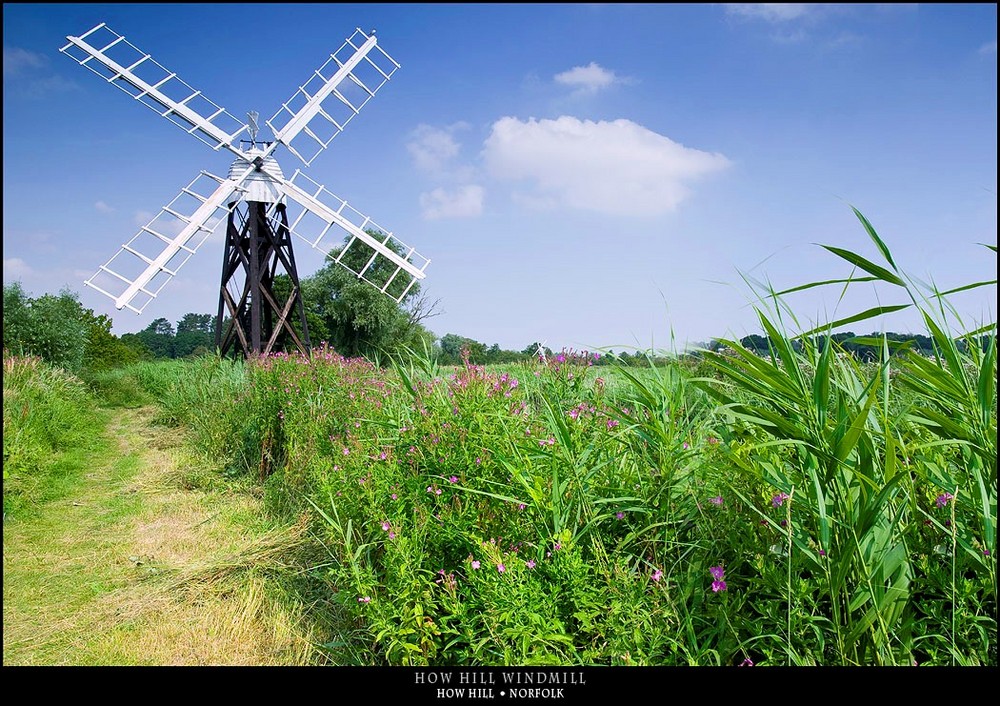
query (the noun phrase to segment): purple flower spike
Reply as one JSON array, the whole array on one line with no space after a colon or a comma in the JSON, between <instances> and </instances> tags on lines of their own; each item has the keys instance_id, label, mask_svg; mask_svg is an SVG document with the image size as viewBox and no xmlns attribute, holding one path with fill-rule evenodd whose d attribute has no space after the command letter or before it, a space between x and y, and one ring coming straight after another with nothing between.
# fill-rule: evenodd
<instances>
[{"instance_id":1,"label":"purple flower spike","mask_svg":"<svg viewBox=\"0 0 1000 706\"><path fill-rule=\"evenodd\" d=\"M935 501L938 508L942 508L946 506L954 497L951 493L945 493L938 496Z\"/></svg>"}]
</instances>

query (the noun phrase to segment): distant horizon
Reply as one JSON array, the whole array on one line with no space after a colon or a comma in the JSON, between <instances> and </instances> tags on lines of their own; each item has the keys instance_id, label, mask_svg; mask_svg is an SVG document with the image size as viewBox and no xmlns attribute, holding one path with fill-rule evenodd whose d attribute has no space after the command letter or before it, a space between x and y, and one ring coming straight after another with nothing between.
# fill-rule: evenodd
<instances>
[{"instance_id":1,"label":"distant horizon","mask_svg":"<svg viewBox=\"0 0 1000 706\"><path fill-rule=\"evenodd\" d=\"M304 173L431 258L422 289L444 312L423 322L438 338L450 332L511 351L545 339L553 350L680 350L715 339L759 334L744 276L780 289L850 276L851 266L818 245L839 246L878 263L882 258L850 208L858 208L877 230L903 271L945 290L996 278L996 258L979 243L996 244L996 5L530 5L480 4L253 5L272 39L245 51L246 33L228 4L14 4L4 4L4 284L18 281L32 297L71 289L86 307L112 318L116 335L139 331L160 317L175 323L187 312L217 311L222 242L220 228L140 317L123 311L82 283L201 170L225 175L232 156L217 154L58 52L67 35L81 35L102 21L236 117L257 109L263 123L355 29L377 28L378 43L402 68ZM877 306L908 302L893 287L854 286L843 299L835 286L790 294L787 301L804 325L834 320ZM950 297L970 329L996 318L996 285ZM923 330L917 312L905 311L862 322L882 331ZM320 254L296 242L301 277L309 277L324 263ZM277 155L286 174L301 166L286 150Z\"/></svg>"}]
</instances>

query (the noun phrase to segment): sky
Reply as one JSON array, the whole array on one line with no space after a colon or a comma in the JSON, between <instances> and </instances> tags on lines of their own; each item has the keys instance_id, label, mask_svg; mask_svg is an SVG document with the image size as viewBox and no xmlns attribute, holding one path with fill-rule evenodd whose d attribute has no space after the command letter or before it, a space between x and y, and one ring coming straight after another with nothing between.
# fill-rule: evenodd
<instances>
[{"instance_id":1,"label":"sky","mask_svg":"<svg viewBox=\"0 0 1000 706\"><path fill-rule=\"evenodd\" d=\"M849 276L852 267L819 246L833 245L878 261L878 252L851 209L867 216L905 273L945 289L996 277L996 257L980 243L997 244L997 5L881 5L767 4L5 4L3 8L3 282L18 282L33 297L70 288L87 308L113 317L115 334L140 331L156 319L216 312L223 243L220 227L139 317L82 283L202 170L225 176L232 158L197 141L59 52L68 35L78 36L102 22L241 120L252 109L269 118L356 29L375 30L380 46L402 67L308 168L283 149L274 154L287 175L298 168L430 259L422 289L439 313L423 323L438 336L453 333L518 351L536 341L555 349L679 349L701 341L759 333L749 282L771 283L776 289ZM845 295L836 287L789 294L788 302L803 326L844 317L869 307L906 302L899 291L859 284ZM958 294L952 301L969 326L996 321L996 286ZM856 325L857 332L924 330L915 315L904 312ZM323 265L323 255L296 240L299 275L307 277Z\"/></svg>"}]
</instances>

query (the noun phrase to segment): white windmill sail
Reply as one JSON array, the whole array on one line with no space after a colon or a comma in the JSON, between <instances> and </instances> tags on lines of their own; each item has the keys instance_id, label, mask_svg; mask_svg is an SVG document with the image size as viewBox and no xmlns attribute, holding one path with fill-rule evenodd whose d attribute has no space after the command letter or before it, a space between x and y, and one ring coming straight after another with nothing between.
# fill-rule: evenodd
<instances>
[{"instance_id":1,"label":"white windmill sail","mask_svg":"<svg viewBox=\"0 0 1000 706\"><path fill-rule=\"evenodd\" d=\"M344 201L297 170L291 180L282 180L281 187L288 198L303 207L302 213L289 224L289 231L328 256L339 247L345 232L351 236L348 243L333 255L335 261L397 301L401 301L417 281L425 278L425 270L430 261ZM365 265L352 266L358 259L359 251L367 254L361 260ZM333 229L337 235L332 238L325 237Z\"/></svg>"},{"instance_id":2,"label":"white windmill sail","mask_svg":"<svg viewBox=\"0 0 1000 706\"><path fill-rule=\"evenodd\" d=\"M233 145L238 135L248 130L247 125L204 96L126 39L102 23L79 37L67 36L68 44L59 50L134 98L215 149L225 147L238 152Z\"/></svg>"},{"instance_id":3,"label":"white windmill sail","mask_svg":"<svg viewBox=\"0 0 1000 706\"><path fill-rule=\"evenodd\" d=\"M84 283L114 300L117 309L127 308L140 314L170 280L207 239L219 224L224 222L228 204L239 187L238 181L225 179L203 172L185 188L151 220L145 225Z\"/></svg>"},{"instance_id":4,"label":"white windmill sail","mask_svg":"<svg viewBox=\"0 0 1000 706\"><path fill-rule=\"evenodd\" d=\"M238 157L226 180L203 171L85 283L114 300L116 308L141 312L225 218L232 204L266 190L277 201L292 201L303 210L288 229L326 255L334 252L334 260L396 301L402 301L418 279L423 279L429 260L313 181L297 172L291 181L284 178L271 155L281 144L309 166L400 66L379 47L373 32L369 35L358 29L267 122L276 140L259 149L256 142L257 114L251 114L250 125L238 120L102 23L79 37L70 36L61 51L216 150L226 148ZM334 227L350 236L345 246L324 237ZM249 135L251 148L248 152L236 145L243 132Z\"/></svg>"},{"instance_id":5,"label":"white windmill sail","mask_svg":"<svg viewBox=\"0 0 1000 706\"><path fill-rule=\"evenodd\" d=\"M330 143L333 139L389 79L400 66L378 46L374 31L369 35L357 28L355 33L326 61L266 123L273 131L275 139L283 144L308 166Z\"/></svg>"}]
</instances>

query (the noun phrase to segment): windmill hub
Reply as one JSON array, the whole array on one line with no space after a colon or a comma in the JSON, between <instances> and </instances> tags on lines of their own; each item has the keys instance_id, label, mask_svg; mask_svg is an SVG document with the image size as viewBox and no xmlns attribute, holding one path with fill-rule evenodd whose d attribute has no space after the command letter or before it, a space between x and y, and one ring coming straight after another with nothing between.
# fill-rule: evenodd
<instances>
[{"instance_id":1,"label":"windmill hub","mask_svg":"<svg viewBox=\"0 0 1000 706\"><path fill-rule=\"evenodd\" d=\"M269 155L265 156L265 152L257 147L247 151L247 159L239 157L232 163L229 173L229 179L234 180L238 179L251 167L255 168L243 181L241 186L246 190L242 195L245 200L251 202L273 203L279 201L283 195L280 185L284 178L283 172L274 157Z\"/></svg>"}]
</instances>

